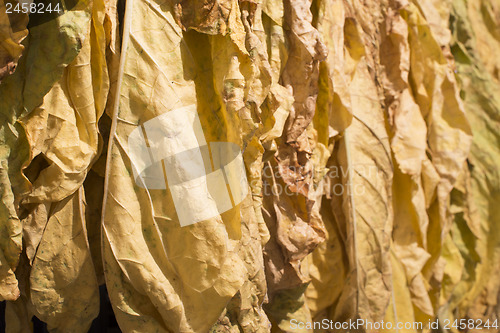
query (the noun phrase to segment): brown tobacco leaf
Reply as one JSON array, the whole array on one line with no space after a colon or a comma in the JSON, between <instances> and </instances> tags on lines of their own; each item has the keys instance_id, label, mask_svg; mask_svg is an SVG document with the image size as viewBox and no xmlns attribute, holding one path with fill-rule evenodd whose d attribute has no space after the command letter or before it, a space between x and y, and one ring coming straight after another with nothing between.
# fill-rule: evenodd
<instances>
[{"instance_id":1,"label":"brown tobacco leaf","mask_svg":"<svg viewBox=\"0 0 500 333\"><path fill-rule=\"evenodd\" d=\"M312 14L310 8L313 0L301 1L284 0L284 26L289 44L289 55L282 74L283 85L292 92L294 99L294 103L290 113L284 139L285 144L294 144L296 141L298 146L298 152L305 152L305 147L301 144L305 139L305 130L312 121L314 114L318 89L319 63L325 59L327 55L327 49L321 40L318 30L312 26Z\"/></svg>"},{"instance_id":2,"label":"brown tobacco leaf","mask_svg":"<svg viewBox=\"0 0 500 333\"><path fill-rule=\"evenodd\" d=\"M307 189L308 183L304 181L298 182L292 187L285 179L281 178L281 170L275 161L266 162L263 172L264 178L264 216L271 234L271 239L266 248L268 282L271 294L281 289L294 288L309 281L307 274L301 268L301 262L324 238L324 227L321 218L315 208L315 189ZM312 170L309 170L307 181L312 184ZM308 196L303 195L305 191Z\"/></svg>"},{"instance_id":3,"label":"brown tobacco leaf","mask_svg":"<svg viewBox=\"0 0 500 333\"><path fill-rule=\"evenodd\" d=\"M315 184L319 195L314 204L320 206L320 213L326 229L325 242L320 244L308 257L305 263L308 267L311 282L306 292L307 305L316 321L324 317L336 321L340 321L355 317L356 313L355 294L356 290L355 271L349 266L348 251L351 256L350 248L346 245L346 234L345 217L342 208L342 192L337 191L342 185L342 172L337 160L339 137L352 122L350 83L359 58L352 51L352 46L359 47L357 33L345 28L353 23L353 19L348 17L349 5L340 0L332 1L319 1L317 23L318 29L328 49L329 55L325 62L320 65L319 92L314 119L314 126L318 133L318 142L313 156ZM329 162L320 163L325 157ZM337 302L343 306L334 307ZM316 160L316 155L321 157Z\"/></svg>"},{"instance_id":4,"label":"brown tobacco leaf","mask_svg":"<svg viewBox=\"0 0 500 333\"><path fill-rule=\"evenodd\" d=\"M270 231L271 239L266 245L265 250L267 282L271 295L279 290L294 288L309 281L308 277L300 267L300 262L321 240L317 235L315 230L309 225L310 218L304 195L293 199L292 194L285 193L286 186L284 182L276 177L278 173L276 165L268 162L263 169L264 179L263 191L265 195L264 199L263 212L266 223Z\"/></svg>"},{"instance_id":5,"label":"brown tobacco leaf","mask_svg":"<svg viewBox=\"0 0 500 333\"><path fill-rule=\"evenodd\" d=\"M237 0L171 0L174 10L175 21L184 29L193 29L203 33L215 35L220 34L224 35L230 31L230 28L227 23L230 16L239 15L237 4Z\"/></svg>"},{"instance_id":6,"label":"brown tobacco leaf","mask_svg":"<svg viewBox=\"0 0 500 333\"><path fill-rule=\"evenodd\" d=\"M273 237L266 250L269 265L268 277L271 291L295 287L309 280L300 271L298 263L323 240L324 231L320 216L312 211L314 200L312 200L312 164L310 160L316 140L314 128L306 129L312 121L318 92L319 62L326 57L326 51L319 37L319 33L312 25L311 3L307 1L303 3L284 1L284 32L290 44L289 51L281 78L284 86L295 98L282 137L279 141L278 151L275 156L276 160L266 164L264 170L265 178L264 195L267 223ZM289 274L281 272L282 267L288 267Z\"/></svg>"},{"instance_id":7,"label":"brown tobacco leaf","mask_svg":"<svg viewBox=\"0 0 500 333\"><path fill-rule=\"evenodd\" d=\"M13 10L18 3L18 1L8 1L0 0L0 84L7 75L12 74L16 69L18 61L22 54L25 47L20 43L25 39L28 34L27 26L28 22L28 15ZM11 5L9 14L7 12L8 8L5 5Z\"/></svg>"},{"instance_id":8,"label":"brown tobacco leaf","mask_svg":"<svg viewBox=\"0 0 500 333\"><path fill-rule=\"evenodd\" d=\"M318 140L317 132L312 126L319 89L320 62L326 58L327 51L321 40L318 30L313 26L312 2L307 1L301 2L286 1L273 3L274 13L267 7L274 24L283 25L283 31L288 43L288 51L281 65L282 71L280 81L294 99L282 136L277 141L277 151L271 159L265 163L263 172L264 216L271 234L271 239L265 247L266 271L270 297L270 304L265 308L281 330L289 331L290 319L305 320L312 318L303 296L306 285L310 281L306 266L302 263L305 257L311 252L324 240L325 230L319 211L321 204L321 187L317 190L313 181L314 175L314 167L322 168L327 161L314 165L312 159ZM281 15L280 6L284 9Z\"/></svg>"}]
</instances>

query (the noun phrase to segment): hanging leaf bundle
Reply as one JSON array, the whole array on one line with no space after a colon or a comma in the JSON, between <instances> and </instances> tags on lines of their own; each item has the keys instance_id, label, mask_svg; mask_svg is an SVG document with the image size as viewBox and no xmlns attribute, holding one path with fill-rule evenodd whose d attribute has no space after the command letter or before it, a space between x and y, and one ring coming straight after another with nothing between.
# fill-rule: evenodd
<instances>
[{"instance_id":1,"label":"hanging leaf bundle","mask_svg":"<svg viewBox=\"0 0 500 333\"><path fill-rule=\"evenodd\" d=\"M123 332L409 332L500 332L500 57L500 3L488 0L193 0L100 0L38 1L0 0L0 300L6 301L6 332L33 332L32 317L45 322L50 332L87 332L99 312L99 285L105 285L118 325Z\"/></svg>"}]
</instances>

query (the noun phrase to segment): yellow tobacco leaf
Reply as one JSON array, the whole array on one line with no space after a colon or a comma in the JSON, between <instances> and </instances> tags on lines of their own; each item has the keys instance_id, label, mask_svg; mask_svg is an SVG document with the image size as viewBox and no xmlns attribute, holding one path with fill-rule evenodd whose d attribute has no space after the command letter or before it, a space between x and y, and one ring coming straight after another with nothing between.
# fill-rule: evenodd
<instances>
[{"instance_id":1,"label":"yellow tobacco leaf","mask_svg":"<svg viewBox=\"0 0 500 333\"><path fill-rule=\"evenodd\" d=\"M385 329L380 330L380 332L389 333L395 332L402 333L416 333L420 331L415 326L415 318L409 286L407 282L407 275L402 264L398 260L392 248L390 254L391 258L392 276L392 290L391 301L388 307L384 320L384 322L388 323L390 322L392 326L390 329L386 323ZM422 328L426 323L423 323ZM406 327L403 325L409 325Z\"/></svg>"},{"instance_id":2,"label":"yellow tobacco leaf","mask_svg":"<svg viewBox=\"0 0 500 333\"><path fill-rule=\"evenodd\" d=\"M498 297L500 286L498 279L491 277L499 275L499 256L500 232L497 221L500 217L498 206L500 184L498 170L500 155L497 142L500 129L498 118L500 111L500 100L498 96L499 85L497 68L498 60L491 56L500 46L493 23L498 21L498 5L492 2L478 0L469 2L461 1L453 2L451 25L453 35L452 50L456 60L458 76L461 84L461 94L464 98L467 117L471 124L473 135L472 148L460 186L453 197L455 219L454 240L465 261L466 269L462 277L463 282L459 283L452 293L450 306L446 314L455 312L459 318L467 317L492 322L499 318L498 307ZM496 328L488 330L494 332Z\"/></svg>"},{"instance_id":3,"label":"yellow tobacco leaf","mask_svg":"<svg viewBox=\"0 0 500 333\"><path fill-rule=\"evenodd\" d=\"M180 182L164 175L179 167L161 161L156 165L163 170L158 181L147 185L134 175L142 161L130 152L131 146L127 143L132 133L142 133L141 128L149 127L145 135L150 149L162 142L161 128L157 133L153 128L164 116L179 119L192 115L199 123L199 138L179 142L181 148L202 146L201 135L207 141L229 141L239 146L238 133L230 114L225 113L218 98L214 78L211 50L211 38L194 31L183 32L175 21L172 8L145 1L127 1L116 100L109 146L104 192L103 216L104 268L109 291L121 329L128 331L149 329L179 332L206 331L216 322L228 302L242 286L247 276L247 269L238 254L236 240L232 240L223 220L227 217L241 220L242 203L228 212L205 219L195 224L180 226L185 222L197 222L182 217L198 210L206 202L212 205L213 201ZM190 196L183 196L182 202L188 209L175 209L179 201L178 190L186 191ZM236 84L241 83L236 64L230 73ZM166 131L171 126L164 123ZM200 194L198 201L192 198ZM189 125L182 130L190 131Z\"/></svg>"},{"instance_id":4,"label":"yellow tobacco leaf","mask_svg":"<svg viewBox=\"0 0 500 333\"><path fill-rule=\"evenodd\" d=\"M33 156L40 154L46 159L49 165L41 171L33 182L32 191L24 201L26 203L55 202L64 199L82 185L88 169L98 150L97 120L104 109L108 81L106 72L99 75L93 73L102 73L102 68L92 68L99 65L99 60L103 60L104 56L99 57L98 53L100 48L99 39L104 37L104 33L93 32L91 37L90 30L91 19L85 22L87 26L87 36L78 55L71 64L66 67L60 81L56 82L49 92L44 96L43 103L22 119L29 139Z\"/></svg>"},{"instance_id":5,"label":"yellow tobacco leaf","mask_svg":"<svg viewBox=\"0 0 500 333\"><path fill-rule=\"evenodd\" d=\"M394 174L393 190L394 216L393 245L394 253L397 258L404 269L407 279L409 288L414 306L420 309L420 311L432 317L434 314L434 310L428 294L424 277L422 271L430 256L425 249L426 239L426 224L421 221L427 222L427 217L424 203L423 192L419 183L419 174L412 176L403 174L399 169L399 164ZM420 316L417 320L423 320Z\"/></svg>"},{"instance_id":6,"label":"yellow tobacco leaf","mask_svg":"<svg viewBox=\"0 0 500 333\"><path fill-rule=\"evenodd\" d=\"M29 142L25 133L25 129L18 120L22 115L26 115L42 103L43 97L60 78L65 66L73 60L80 50L83 40L88 33L88 29L86 23L90 17L88 1L79 1L74 8L58 18L39 25L35 25L31 28L29 37L25 42L27 48L15 73L4 79L0 87L0 113L3 120L0 132L1 155L3 176L1 180L3 186L13 190L17 202L30 191L29 183L22 172L33 155L29 148ZM17 218L16 206L6 206L5 212L9 211L9 217L1 220L2 226L13 232L20 225ZM6 195L1 205L13 204L14 199ZM20 238L11 234L13 242L20 242ZM14 286L12 281L4 285L5 288ZM14 263L18 259L12 258ZM16 251L20 253L20 248ZM1 266L6 269L5 265Z\"/></svg>"},{"instance_id":7,"label":"yellow tobacco leaf","mask_svg":"<svg viewBox=\"0 0 500 333\"><path fill-rule=\"evenodd\" d=\"M453 241L451 232L447 236L444 242L442 254L442 258L446 261L446 265L444 269L443 283L440 295L440 304L444 304L448 302L454 290L458 283L462 280L464 267L464 261L458 248Z\"/></svg>"},{"instance_id":8,"label":"yellow tobacco leaf","mask_svg":"<svg viewBox=\"0 0 500 333\"><path fill-rule=\"evenodd\" d=\"M185 29L192 29L209 34L221 34L225 35L228 31L228 19L231 14L237 11L237 7L231 6L235 3L231 0L203 0L187 1L178 1L174 6L174 16L178 24Z\"/></svg>"},{"instance_id":9,"label":"yellow tobacco leaf","mask_svg":"<svg viewBox=\"0 0 500 333\"><path fill-rule=\"evenodd\" d=\"M378 92L367 66L371 56L364 44L362 34L349 5L342 2L332 2L330 7L325 3L317 22L324 34L331 33L325 36L332 59L328 61L330 68L328 80L332 80L333 99L329 133L324 132L325 123L318 123L323 139L336 135L350 123L350 109L353 114L352 123L338 141L328 164L325 195L331 200L331 205L321 206L321 213L327 227L327 242L312 253L309 258L309 273L312 279L306 294L312 313L319 321L323 316L335 322L343 322L361 317L366 320L375 321L383 319L390 299L391 283L390 276L389 239L393 221L391 200L392 164L384 116L378 100ZM323 107L316 109L315 127L320 118ZM333 214L326 213L329 208Z\"/></svg>"},{"instance_id":10,"label":"yellow tobacco leaf","mask_svg":"<svg viewBox=\"0 0 500 333\"><path fill-rule=\"evenodd\" d=\"M346 246L354 250L348 250L349 258L349 265L356 270L357 299L357 311L360 318L373 322L380 321L384 316L391 296L391 268L389 252L390 236L393 224L393 212L391 203L393 170L388 137L385 126L384 115L379 103L377 89L368 70L366 60L362 56L352 80L350 90L352 103L353 119L351 126L347 128L338 153L339 163L346 176L341 177L344 188L343 196L346 233ZM342 303L336 306L343 307Z\"/></svg>"},{"instance_id":11,"label":"yellow tobacco leaf","mask_svg":"<svg viewBox=\"0 0 500 333\"><path fill-rule=\"evenodd\" d=\"M431 301L436 311L439 301L437 296L440 288L446 263L440 256L446 236L450 229L451 223L449 211L449 201L450 193L462 169L463 164L470 148L471 138L470 127L465 116L463 105L458 93L453 70L432 30L420 10L415 5L411 4L402 10L402 16L408 24L408 38L410 50L410 75L409 80L414 98L427 124L427 137L429 157L432 167L424 160L423 179L423 185L428 207L429 225L427 231L427 252L431 255L423 270L424 276L429 283ZM439 178L435 192L427 190L429 184L428 180L434 178L430 172L435 169Z\"/></svg>"},{"instance_id":12,"label":"yellow tobacco leaf","mask_svg":"<svg viewBox=\"0 0 500 333\"><path fill-rule=\"evenodd\" d=\"M228 306L226 317L239 324L243 332L266 332L269 328L269 322L262 308L262 302L267 291L263 269L262 246L268 242L269 233L261 212L262 202L262 174L263 142L268 148L274 139L280 136L288 113L288 108L293 101L287 90L278 83L278 78L269 61L269 57L276 53L280 55L279 37L274 41L266 40L261 4L241 3L241 23L245 30L246 50L241 50L238 46L237 39L231 36L235 33L232 29L227 36L214 36L210 38L215 89L222 106L220 110L211 111L226 121L224 134L232 140L241 141L244 161L249 171L250 188L253 195L251 202L256 212L252 212L245 200L241 205L241 218L229 217L226 212L222 216L230 237L237 236L240 223L243 234L239 240L240 256L245 263L248 273L247 279ZM207 128L218 128L212 123L208 122L203 125ZM254 230L252 238L248 238L250 230ZM216 133L215 140L222 134ZM274 23L267 21L266 26ZM207 138L214 134L206 134ZM269 49L265 46L269 42ZM260 243L255 242L260 238Z\"/></svg>"},{"instance_id":13,"label":"yellow tobacco leaf","mask_svg":"<svg viewBox=\"0 0 500 333\"><path fill-rule=\"evenodd\" d=\"M89 249L85 224L84 199L83 188L80 188L76 193L60 202L53 204L52 210L53 214L49 218L34 260L30 274L30 300L37 317L47 323L49 329L54 332L87 332L93 320L99 312L99 295L97 282Z\"/></svg>"},{"instance_id":14,"label":"yellow tobacco leaf","mask_svg":"<svg viewBox=\"0 0 500 333\"><path fill-rule=\"evenodd\" d=\"M304 264L308 265L309 274L311 281L306 291L306 299L313 318L322 311L328 308L338 300L346 284L346 271L348 267L347 257L345 252L343 240L339 234L335 218L332 212L332 208L330 204L330 200L338 200L334 193L334 197L324 198L321 207L321 213L326 230L326 240L317 247L306 259ZM334 314L330 319L339 321Z\"/></svg>"},{"instance_id":15,"label":"yellow tobacco leaf","mask_svg":"<svg viewBox=\"0 0 500 333\"><path fill-rule=\"evenodd\" d=\"M103 193L104 178L98 175L92 168L88 173L84 183L86 208L85 210L86 214L86 224L89 246L97 278L100 285L104 284L104 273L102 260L101 237L101 226L100 222L101 218Z\"/></svg>"},{"instance_id":16,"label":"yellow tobacco leaf","mask_svg":"<svg viewBox=\"0 0 500 333\"><path fill-rule=\"evenodd\" d=\"M391 148L395 161L395 166L393 186L394 213L393 250L404 270L413 305L429 316L433 316L434 312L427 290L422 270L430 256L426 251L427 247L427 232L429 221L426 211L425 198L421 177L425 155L427 135L426 126L418 105L414 101L409 83L410 61L410 47L408 41L408 25L399 13L400 7L393 4L386 13L386 35L382 35L381 52L380 60L383 67L383 84L385 99L388 106L391 141ZM418 320L424 319L413 317Z\"/></svg>"},{"instance_id":17,"label":"yellow tobacco leaf","mask_svg":"<svg viewBox=\"0 0 500 333\"><path fill-rule=\"evenodd\" d=\"M18 283L15 276L13 270L9 266L7 261L2 253L0 253L0 264L1 262L0 279L1 283L0 288L0 296L2 300L8 300L12 301L17 299L20 294L18 287Z\"/></svg>"},{"instance_id":18,"label":"yellow tobacco leaf","mask_svg":"<svg viewBox=\"0 0 500 333\"><path fill-rule=\"evenodd\" d=\"M36 254L37 249L41 239L48 220L50 209L50 203L41 203L39 204L35 204L34 208L30 209L30 213L26 218L22 220L23 228L23 239L25 251L31 265L33 261Z\"/></svg>"},{"instance_id":19,"label":"yellow tobacco leaf","mask_svg":"<svg viewBox=\"0 0 500 333\"><path fill-rule=\"evenodd\" d=\"M352 120L351 95L349 88L358 64L365 52L354 19L349 16L350 5L342 1L319 1L316 23L329 53L326 61L321 64L319 84L320 89L314 119L314 125L318 132L318 142L315 152L324 145L328 145L328 157L333 144L335 149L323 172L323 163L314 162L315 177L325 177L317 186L321 187L328 200L323 199L320 212L326 227L326 242L322 244L312 253L307 263L310 275L312 280L306 294L313 317L321 319L322 314L335 322L342 322L356 317L356 293L358 289L354 261L349 260L354 258L352 242L346 234L352 231L347 225L344 213L348 212L349 208L344 212L343 206L347 207L349 203L341 201L346 189L346 184L341 182L347 175L347 169L338 164L338 141L333 141L332 137L342 133Z\"/></svg>"},{"instance_id":20,"label":"yellow tobacco leaf","mask_svg":"<svg viewBox=\"0 0 500 333\"><path fill-rule=\"evenodd\" d=\"M464 26L467 30L462 33L466 36L473 32L473 37L467 41L463 41L466 46L473 46L474 57L481 61L481 66L490 75L492 80L496 83L500 82L500 61L497 56L491 56L500 52L500 5L497 1L479 0L465 2L459 0L454 7L464 6L467 11L467 17L466 19L468 24Z\"/></svg>"},{"instance_id":21,"label":"yellow tobacco leaf","mask_svg":"<svg viewBox=\"0 0 500 333\"><path fill-rule=\"evenodd\" d=\"M315 128L320 125L324 129L318 133L319 137L319 142L328 145L328 138L337 135L350 125L352 119L350 95L348 89L351 77L351 73L344 67L346 60L349 61L349 53L346 49L345 42L350 43L353 36L349 35L345 36L344 31L346 16L345 4L339 0L324 0L319 2L317 22L317 28L328 52L328 56L325 61L321 63L320 71L319 84L320 92L319 92L315 115Z\"/></svg>"},{"instance_id":22,"label":"yellow tobacco leaf","mask_svg":"<svg viewBox=\"0 0 500 333\"><path fill-rule=\"evenodd\" d=\"M239 242L238 248L238 252L244 263L248 273L246 280L238 292L231 300L227 306L223 319L219 318L218 323L212 329L226 328L228 324L227 321L237 327L235 332L254 333L269 332L270 323L262 307L263 302L267 299L267 291L266 278L264 270L264 260L262 252L261 242L255 240L255 235L259 235L259 226L257 222L257 215L254 210L254 205L251 200L247 200L242 203L242 236Z\"/></svg>"},{"instance_id":23,"label":"yellow tobacco leaf","mask_svg":"<svg viewBox=\"0 0 500 333\"><path fill-rule=\"evenodd\" d=\"M2 107L4 114L13 117L23 115L18 124L22 122L31 150L29 158L21 153L16 158L31 161L32 165L26 170L26 174L34 184L29 194L22 186L22 178L14 174L10 177L19 184L14 187L16 194L25 198L23 207L27 216L23 221L27 256L29 260L22 264L28 266L33 261L31 292L26 295L35 307L38 316L56 330L86 329L97 314L98 308L98 291L87 242L83 216L83 192L74 197L83 180L98 147L96 119L104 108L106 90L106 71L101 76L91 72L91 39L104 34L90 32L91 7L89 1L80 1L64 14L48 22L34 22L27 45L27 51L17 72L3 83L3 93L10 93L9 98ZM50 213L50 203L61 200L68 200L69 196L78 203L59 211ZM70 296L75 286L82 294L72 300ZM103 96L94 104L94 93L93 82L97 87L96 97ZM99 56L93 55L93 63L99 64ZM26 141L18 140L17 146L21 149ZM51 236L63 241L52 244ZM41 153L40 157L31 159ZM51 258L48 264L47 257Z\"/></svg>"},{"instance_id":24,"label":"yellow tobacco leaf","mask_svg":"<svg viewBox=\"0 0 500 333\"><path fill-rule=\"evenodd\" d=\"M22 227L14 207L14 198L8 177L6 163L4 160L0 160L0 195L2 199L0 203L0 215L1 219L0 228L0 295L1 300L14 300L19 296L19 292L14 272L19 261L19 255L21 251L21 235Z\"/></svg>"}]
</instances>

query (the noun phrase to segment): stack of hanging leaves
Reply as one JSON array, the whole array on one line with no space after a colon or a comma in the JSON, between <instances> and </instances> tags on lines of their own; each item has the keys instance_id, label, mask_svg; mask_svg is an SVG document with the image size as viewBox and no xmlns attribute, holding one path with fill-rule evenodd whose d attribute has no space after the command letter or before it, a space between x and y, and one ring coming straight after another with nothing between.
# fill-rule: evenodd
<instances>
[{"instance_id":1,"label":"stack of hanging leaves","mask_svg":"<svg viewBox=\"0 0 500 333\"><path fill-rule=\"evenodd\" d=\"M6 300L6 332L30 332L33 315L46 323L50 332L86 332L99 312L99 285L105 284L122 332L352 332L348 329L294 328L294 323L329 321L409 322L450 321L450 332L465 331L451 325L457 318L492 323L500 319L500 55L500 2L484 0L73 0L60 14L44 20L39 14L6 13L18 0L0 0L0 300ZM197 223L181 226L172 183L152 188L137 185L135 171L138 165L129 148L131 134L163 115L195 106L206 142L229 142L240 146L249 194L231 209ZM429 328L375 329L364 326L358 332L430 332ZM185 204L195 210L205 203L187 198ZM499 332L497 327L476 328L467 332ZM163 172L176 167L162 162Z\"/></svg>"}]
</instances>

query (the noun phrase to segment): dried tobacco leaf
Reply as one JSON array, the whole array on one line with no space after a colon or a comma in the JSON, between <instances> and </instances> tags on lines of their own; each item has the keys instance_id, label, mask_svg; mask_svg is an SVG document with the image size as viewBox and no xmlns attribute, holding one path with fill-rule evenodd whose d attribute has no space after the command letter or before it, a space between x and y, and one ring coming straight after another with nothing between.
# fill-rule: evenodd
<instances>
[{"instance_id":1,"label":"dried tobacco leaf","mask_svg":"<svg viewBox=\"0 0 500 333\"><path fill-rule=\"evenodd\" d=\"M354 19L350 18L344 22L343 32L346 43L346 66L344 70L351 81L347 81L348 96L353 116L352 124L345 130L344 137L335 143L338 147L332 156L334 160L328 164L333 172L327 172L331 188L329 192L332 199L332 209L338 234L334 233L330 237L338 235L340 241L336 244L345 248L345 266L343 274L336 279L342 286L342 292L329 301L335 305L327 309L327 317L337 321L354 320L359 317L369 321L379 321L384 317L391 298L391 267L389 249L393 220L393 213L391 201L393 169L389 141L385 126L385 117L378 98L378 89L369 70L370 55L365 48L362 41L365 36ZM328 279L326 272L319 279ZM336 242L334 237L329 242Z\"/></svg>"},{"instance_id":2,"label":"dried tobacco leaf","mask_svg":"<svg viewBox=\"0 0 500 333\"><path fill-rule=\"evenodd\" d=\"M14 265L10 269L15 269L21 248L21 225L18 219L18 204L20 199L30 191L29 183L21 171L32 157L24 129L18 119L30 112L37 106L41 104L43 97L52 86L61 76L64 66L71 62L79 51L86 30L85 24L79 25L90 16L85 17L86 2L82 1L81 5L68 14L48 23L34 27L25 43L28 47L15 73L3 80L0 86L0 112L3 119L1 133L1 155L3 175L2 180L2 187L8 192L12 188L14 196L6 194L2 203L5 207L5 212L9 212L9 217L4 218L1 222L11 233L8 237L18 244L17 252L11 260L12 254L5 253ZM11 297L6 295L9 300L15 300L17 292L12 274L6 271L4 275L10 282L3 285L10 290ZM73 13L83 13L80 20L74 20ZM8 270L7 262L2 265L2 269Z\"/></svg>"},{"instance_id":3,"label":"dried tobacco leaf","mask_svg":"<svg viewBox=\"0 0 500 333\"><path fill-rule=\"evenodd\" d=\"M445 262L440 256L447 234L450 230L451 222L449 211L449 197L470 148L471 138L471 131L465 115L463 105L458 93L453 70L441 47L435 38L433 32L420 11L416 6L411 4L402 11L402 15L409 27L408 39L410 48L410 72L409 81L412 87L415 100L419 107L427 125L427 137L429 157L434 170L430 175L428 167L423 169L423 186L428 206L429 225L427 229L427 252L431 254L422 271L429 284L429 295L435 312L440 304L436 293L441 287L442 276ZM435 178L436 173L440 177L434 192L425 190L427 178ZM429 313L421 306L422 310L427 315L417 316L422 320L430 319L434 313Z\"/></svg>"},{"instance_id":4,"label":"dried tobacco leaf","mask_svg":"<svg viewBox=\"0 0 500 333\"><path fill-rule=\"evenodd\" d=\"M104 263L107 285L117 318L123 330L192 331L207 331L217 320L228 302L243 285L248 275L248 269L238 254L241 245L231 235L237 235L243 207L249 207L245 200L237 207L221 215L184 227L180 225L182 211L176 210L172 193L173 189L164 176L157 188L147 188L134 178L134 168L138 168L141 161L131 154L127 141L132 131L148 124L151 119L166 115L180 117L196 113L206 141L227 141L239 144L240 139L237 118L221 107L223 102L217 95L221 87L213 72L220 59L235 66L224 66L225 70L238 69L239 59L212 52L212 45L237 46L227 52L244 53L243 25L238 16L227 19L229 25L235 24L237 28L226 37L216 35L213 39L191 30L184 34L174 20L172 8L145 1L127 1L117 93L107 158L103 214ZM233 71L230 78L234 84L234 96L238 97L240 79L238 71ZM180 144L202 146L200 139ZM200 203L184 197L184 202L194 207ZM157 144L149 130L148 142L151 147ZM232 9L237 12L238 8L234 2ZM228 99L226 108L233 101Z\"/></svg>"},{"instance_id":5,"label":"dried tobacco leaf","mask_svg":"<svg viewBox=\"0 0 500 333\"><path fill-rule=\"evenodd\" d=\"M52 203L62 200L69 200L82 183L88 168L98 149L96 118L100 113L95 108L103 110L106 97L106 87L99 83L105 81L95 68L99 63L99 56L91 56L90 20L92 7L88 1L80 1L66 13L53 20L31 27L26 54L18 70L2 84L3 93L11 92L9 98L3 109L16 123L28 137L19 137L17 145L20 151L29 147L29 154L17 154L18 163L34 162L25 171L33 185L28 188L22 174L18 176L13 171L11 178L19 183L14 189L18 202L22 199L21 213L28 216L23 218L27 260L22 262L27 275L31 274L31 283L23 283L23 301L16 303L17 308L30 307L55 330L75 330L77 326L84 332L98 312L98 291L84 227L82 193L78 195L77 213L72 212L72 206L58 211ZM98 89L95 96L100 97L100 106L94 104L94 83ZM77 285L82 294L74 295L73 287ZM99 52L94 44L93 52ZM98 12L97 1L94 8ZM11 316L7 320L17 320ZM31 263L33 269L28 273Z\"/></svg>"},{"instance_id":6,"label":"dried tobacco leaf","mask_svg":"<svg viewBox=\"0 0 500 333\"><path fill-rule=\"evenodd\" d=\"M31 269L30 278L30 300L37 317L47 323L48 329L54 332L87 332L99 311L99 291L88 244L85 224L84 199L83 186L76 193L60 202L52 205L53 214L49 217Z\"/></svg>"},{"instance_id":7,"label":"dried tobacco leaf","mask_svg":"<svg viewBox=\"0 0 500 333\"><path fill-rule=\"evenodd\" d=\"M426 282L422 274L422 270L430 256L426 251L427 247L427 232L429 221L426 211L425 198L421 176L424 162L426 158L427 134L427 127L419 107L415 102L409 81L410 67L410 46L408 40L408 25L399 13L407 4L397 4L397 7L389 8L385 20L385 34L382 39L380 60L383 67L383 83L385 99L389 114L389 120L391 127L391 148L395 162L395 168L393 184L394 215L393 246L394 253L404 269L409 286L413 304L430 316L435 313L427 292ZM395 312L406 311L400 307L399 301L393 304Z\"/></svg>"},{"instance_id":8,"label":"dried tobacco leaf","mask_svg":"<svg viewBox=\"0 0 500 333\"><path fill-rule=\"evenodd\" d=\"M385 119L378 100L373 98L377 92L367 68L365 60L361 60L356 71L351 87L353 114L353 123L346 130L345 137L340 144L339 158L341 169L347 171L347 179L343 178L344 190L344 209L348 208L344 213L347 233L346 246L354 247L354 256L350 258L350 266L356 270L357 292L357 310L360 317L371 322L380 321L385 314L390 298L392 288L389 250L393 221L393 212L391 203L393 170L388 137L385 127Z\"/></svg>"},{"instance_id":9,"label":"dried tobacco leaf","mask_svg":"<svg viewBox=\"0 0 500 333\"><path fill-rule=\"evenodd\" d=\"M464 269L461 275L461 281L456 283L447 304L444 305L440 314L444 318L469 318L494 321L500 318L498 297L500 286L498 279L490 278L497 275L500 269L498 248L500 243L500 232L496 222L500 217L497 203L499 196L499 184L498 163L500 156L498 145L492 143L498 141L500 105L500 100L497 93L499 88L498 73L498 60L491 56L500 46L497 32L499 7L496 3L478 0L469 2L461 1L454 2L450 19L450 24L453 36L451 49L456 60L456 67L467 114L473 133L471 152L463 168L463 174L459 179L457 188L452 194L452 205L454 217L454 223L452 231L452 239L464 261ZM494 332L496 328L485 328L486 332Z\"/></svg>"},{"instance_id":10,"label":"dried tobacco leaf","mask_svg":"<svg viewBox=\"0 0 500 333\"><path fill-rule=\"evenodd\" d=\"M289 44L289 49L280 79L283 85L293 97L293 103L290 107L290 112L281 137L277 142L278 146L275 156L264 165L263 175L264 179L264 216L272 238L265 249L268 280L271 294L283 289L295 289L309 280L299 267L301 260L315 248L324 238L324 227L320 217L313 209L312 170L313 165L310 160L316 140L314 129L310 125L313 119L318 90L319 64L326 56L326 51L317 30L312 24L311 2L300 3L285 1L283 5L283 19L277 19L277 12L268 15L275 20L274 24L283 24L284 34ZM279 307L275 304L271 307Z\"/></svg>"}]
</instances>

